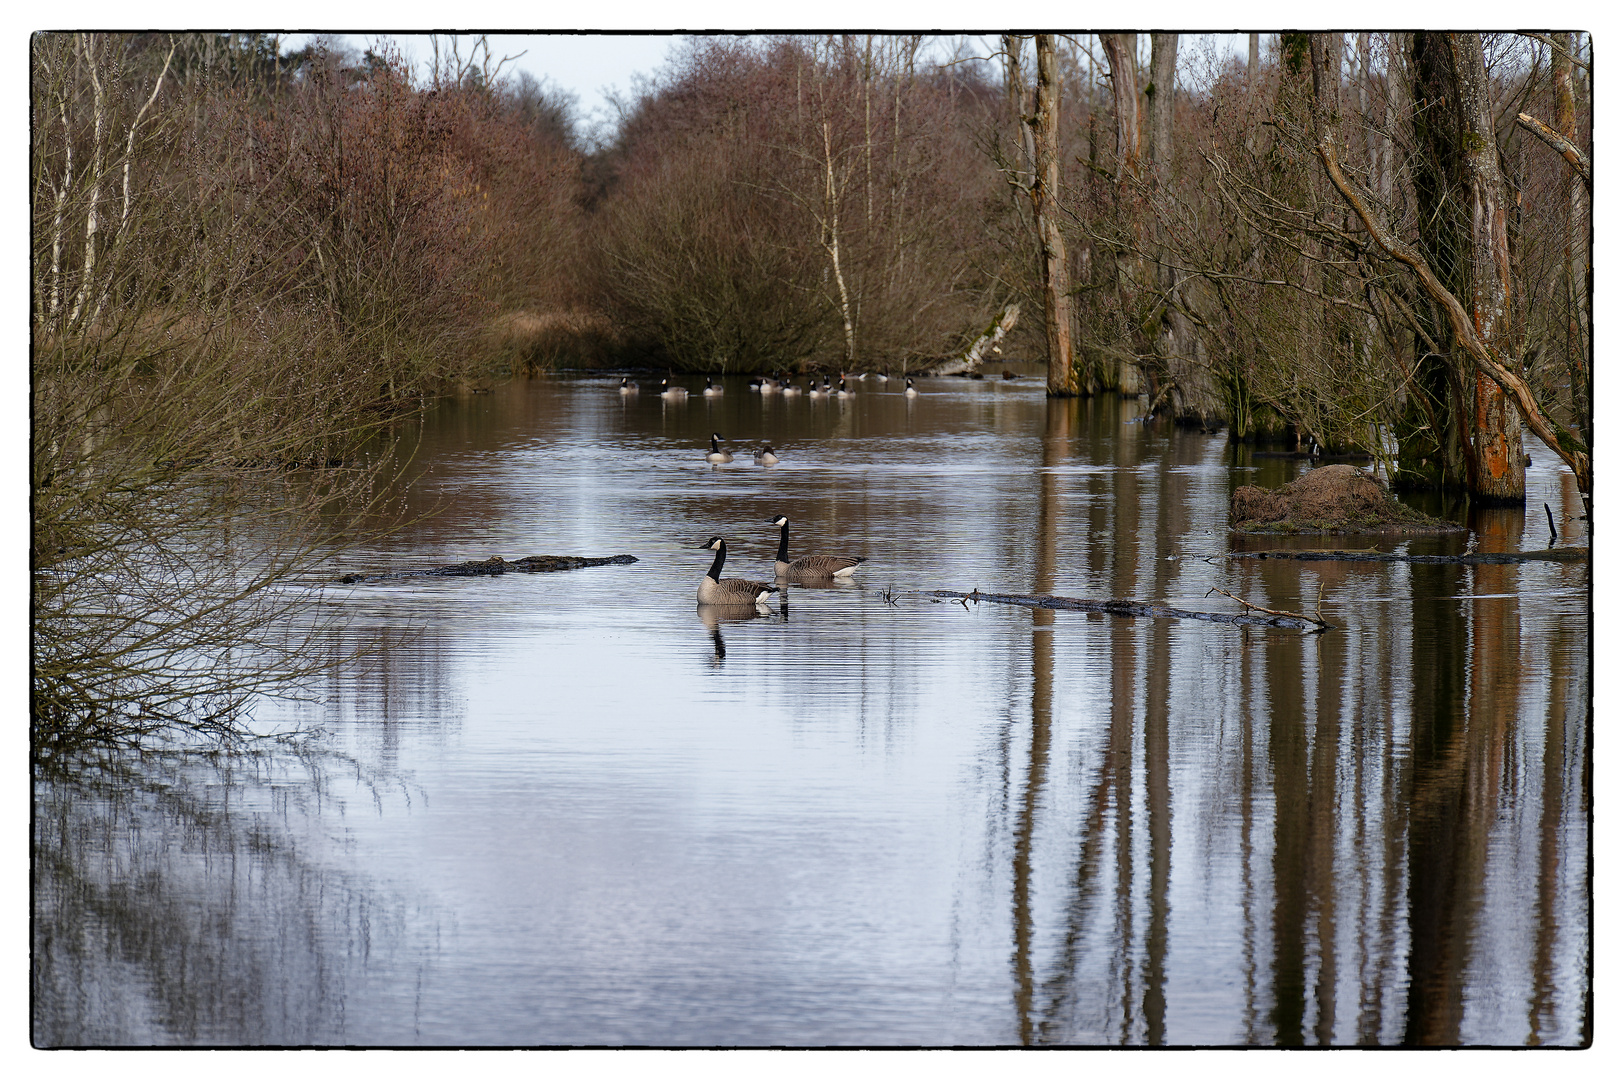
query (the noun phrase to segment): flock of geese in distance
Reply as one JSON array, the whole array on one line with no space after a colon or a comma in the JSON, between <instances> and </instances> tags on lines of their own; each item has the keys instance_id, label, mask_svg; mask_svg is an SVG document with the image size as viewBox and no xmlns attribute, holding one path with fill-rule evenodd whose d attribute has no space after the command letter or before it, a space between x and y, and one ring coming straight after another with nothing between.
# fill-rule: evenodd
<instances>
[{"instance_id":1,"label":"flock of geese in distance","mask_svg":"<svg viewBox=\"0 0 1623 1080\"><path fill-rule=\"evenodd\" d=\"M809 378L808 396L813 399L828 397L844 399L854 396L854 392L847 388L847 377L842 374L836 386L825 373L821 387L817 384L815 375ZM786 396L795 396L803 391L788 377L763 377L750 380L749 390L763 394L781 393ZM706 461L714 465L733 462L734 455L719 445L725 439L717 433L713 433ZM668 375L661 383L660 397L668 401L685 401L691 394L686 388L671 384ZM769 443L753 452L755 465L768 466L776 464L781 460ZM622 397L640 394L640 387L628 377L622 377L619 388ZM707 375L702 395L708 398L721 396L724 391ZM889 381L888 375L863 373L850 377L858 382L872 378L882 384ZM910 399L919 396L911 377L905 379L904 396Z\"/></svg>"},{"instance_id":2,"label":"flock of geese in distance","mask_svg":"<svg viewBox=\"0 0 1623 1080\"><path fill-rule=\"evenodd\" d=\"M713 564L698 586L698 604L713 606L764 606L769 595L780 591L777 584L741 578L721 578L728 547L724 537L714 536L700 546L716 552ZM866 557L812 555L789 560L789 519L780 513L768 523L780 529L779 544L774 566L777 580L798 583L827 583L850 578ZM748 385L752 392L793 396L802 392L789 378L753 378ZM836 387L825 373L821 388L812 376L808 393L811 398L830 396L844 399L853 396L842 373ZM720 465L733 461L733 454L721 448L722 436L712 432L706 462ZM661 397L672 402L688 398L689 390L671 384L669 376L661 381ZM752 455L756 465L774 465L780 460L770 445L764 445ZM639 387L628 378L621 378L620 393L625 396L639 394ZM707 376L702 394L707 397L720 396L724 391ZM904 395L910 399L919 395L911 378L907 378ZM869 375L864 373L853 377L860 382L872 377L881 383L889 381L885 374Z\"/></svg>"},{"instance_id":3,"label":"flock of geese in distance","mask_svg":"<svg viewBox=\"0 0 1623 1080\"><path fill-rule=\"evenodd\" d=\"M812 399L830 397L845 399L855 395L847 386L847 377L842 374L836 384L832 383L829 375L823 374L821 386L817 383L816 376L810 376L804 392ZM779 393L785 396L797 396L804 391L789 377L762 377L749 380L749 391L765 394ZM671 401L684 400L691 395L683 386L675 385L667 378L661 380L660 397ZM723 394L723 388L715 385L712 378L707 376L701 394L705 397L717 397ZM639 385L627 378L621 378L620 393L627 396L640 393ZM856 381L875 380L882 384L890 380L884 373L872 374L862 373L849 377ZM912 378L905 378L904 396L911 398L919 395Z\"/></svg>"},{"instance_id":4,"label":"flock of geese in distance","mask_svg":"<svg viewBox=\"0 0 1623 1080\"><path fill-rule=\"evenodd\" d=\"M803 392L789 377L762 377L749 380L749 391L765 394L779 393L790 397ZM841 374L837 386L833 384L826 373L820 388L814 375L809 378L808 396L814 400L829 396L844 400L855 395L847 387L847 377ZM734 461L734 454L721 448L722 436L713 432L706 460L712 464L724 464ZM661 381L660 397L668 401L685 401L691 394L686 388L672 384L668 376ZM754 464L765 466L777 464L780 460L771 445L764 445L753 453ZM621 395L626 397L639 394L640 387L628 377L622 377L619 388ZM702 395L707 398L721 396L724 391L707 375ZM863 373L850 377L858 382L872 378L882 384L890 380L884 373L872 374ZM904 396L910 399L919 396L911 377L905 379Z\"/></svg>"}]
</instances>

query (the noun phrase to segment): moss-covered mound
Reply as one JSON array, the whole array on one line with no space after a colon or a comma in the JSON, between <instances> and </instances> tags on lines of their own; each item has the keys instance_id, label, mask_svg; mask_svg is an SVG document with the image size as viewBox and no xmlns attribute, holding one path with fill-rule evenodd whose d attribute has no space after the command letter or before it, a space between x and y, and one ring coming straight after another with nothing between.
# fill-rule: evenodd
<instances>
[{"instance_id":1,"label":"moss-covered mound","mask_svg":"<svg viewBox=\"0 0 1623 1080\"><path fill-rule=\"evenodd\" d=\"M1352 465L1336 464L1314 469L1291 483L1273 490L1246 485L1236 490L1231 500L1230 529L1243 533L1320 534L1376 533L1410 535L1438 534L1463 531L1460 525L1429 517L1398 502L1372 478Z\"/></svg>"}]
</instances>

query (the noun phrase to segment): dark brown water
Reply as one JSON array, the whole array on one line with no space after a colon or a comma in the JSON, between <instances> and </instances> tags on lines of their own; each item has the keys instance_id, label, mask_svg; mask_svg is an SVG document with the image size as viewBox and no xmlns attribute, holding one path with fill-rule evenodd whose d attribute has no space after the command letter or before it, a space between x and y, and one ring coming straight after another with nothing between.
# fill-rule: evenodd
<instances>
[{"instance_id":1,"label":"dark brown water","mask_svg":"<svg viewBox=\"0 0 1623 1080\"><path fill-rule=\"evenodd\" d=\"M923 380L917 400L867 381L849 401L761 396L730 379L722 399L622 399L609 380L537 380L441 407L426 421L410 505L442 511L333 569L367 571L532 554L636 555L639 563L556 574L362 583L332 595L348 624L332 646L377 645L378 662L310 686L322 703L265 702L262 729L320 728L318 737L223 757L175 753L115 759L36 784L33 1035L37 1045L354 1044L1576 1045L1589 1028L1589 567L1578 563L1484 566L1225 560L1227 497L1238 483L1285 483L1306 466L1137 419L1136 401L1046 402L1038 379L1016 381ZM1125 598L1228 612L1214 585L1272 608L1311 609L1322 590L1326 635L931 601L909 591L941 588ZM866 555L855 584L790 590L768 615L701 613L694 601L711 534L730 539L727 575L770 578L777 512L791 517L795 552ZM1542 504L1574 520L1581 511L1569 478L1535 448L1528 511L1477 514L1469 538L1415 541L1412 550L1542 548L1549 539ZM710 431L735 440L733 465L704 463ZM747 451L766 439L784 460L761 469Z\"/></svg>"}]
</instances>

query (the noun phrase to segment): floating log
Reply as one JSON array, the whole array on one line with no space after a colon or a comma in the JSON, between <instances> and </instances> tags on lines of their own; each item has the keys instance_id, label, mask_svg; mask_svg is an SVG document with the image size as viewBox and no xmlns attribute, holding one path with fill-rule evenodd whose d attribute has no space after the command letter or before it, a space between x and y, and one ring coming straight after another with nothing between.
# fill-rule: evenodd
<instances>
[{"instance_id":1,"label":"floating log","mask_svg":"<svg viewBox=\"0 0 1623 1080\"><path fill-rule=\"evenodd\" d=\"M536 555L509 562L497 555L486 560L423 569L387 572L375 574L347 574L338 579L340 583L349 584L365 581L389 580L417 577L492 576L508 573L552 572L607 565L624 565L638 562L635 557L628 555L609 557L590 557L547 555Z\"/></svg>"},{"instance_id":2,"label":"floating log","mask_svg":"<svg viewBox=\"0 0 1623 1080\"><path fill-rule=\"evenodd\" d=\"M1287 613L1261 613L1256 610L1237 614L1184 610L1161 605L1118 600L1101 601L1049 595L1005 594L982 593L977 590L968 593L946 590L927 591L921 595L953 599L965 604L985 602L1060 610L1070 610L1112 615L1120 617L1144 617L1193 619L1235 625L1283 627L1322 632L1333 627L1308 617Z\"/></svg>"},{"instance_id":3,"label":"floating log","mask_svg":"<svg viewBox=\"0 0 1623 1080\"><path fill-rule=\"evenodd\" d=\"M1425 564L1513 564L1537 561L1580 562L1589 560L1591 548L1585 546L1571 546L1521 552L1482 552L1454 555L1417 555L1351 550L1278 550L1254 552L1231 552L1229 558L1282 559L1305 561L1403 562Z\"/></svg>"}]
</instances>

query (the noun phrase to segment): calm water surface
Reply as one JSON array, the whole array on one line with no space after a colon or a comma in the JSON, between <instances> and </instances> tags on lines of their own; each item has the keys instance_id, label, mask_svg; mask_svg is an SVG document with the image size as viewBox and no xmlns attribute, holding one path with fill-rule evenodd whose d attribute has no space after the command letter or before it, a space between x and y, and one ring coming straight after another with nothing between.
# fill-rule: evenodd
<instances>
[{"instance_id":1,"label":"calm water surface","mask_svg":"<svg viewBox=\"0 0 1623 1080\"><path fill-rule=\"evenodd\" d=\"M621 398L609 379L543 379L441 406L425 421L406 508L439 512L332 566L333 575L532 554L635 555L639 563L554 574L368 582L330 592L344 623L331 649L377 648L377 660L310 686L320 703L265 702L259 727L321 734L248 754L115 757L36 784L34 1041L39 1045L856 1044L1580 1044L1589 1028L1589 567L1578 563L1489 566L1227 561L1226 503L1238 483L1286 483L1306 466L1137 419L1136 401L1048 402L1030 377L1014 382L925 379L917 400L867 381L850 401L766 398L729 379L722 399ZM936 588L1126 598L1228 612L1216 585L1271 608L1322 609L1341 629L1322 634L932 601L909 592ZM711 534L729 538L728 575L770 578L777 512L791 517L794 552L866 555L855 584L790 588L768 615L705 614L694 604ZM1586 537L1571 479L1535 446L1528 509L1474 514L1469 539L1482 550L1545 547L1547 501L1571 543ZM712 430L734 440L736 463L711 468L702 457ZM1377 542L1385 550L1458 551L1468 539ZM756 468L747 451L767 439L783 463Z\"/></svg>"}]
</instances>

